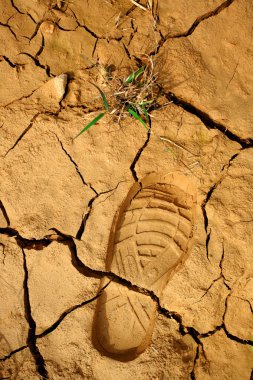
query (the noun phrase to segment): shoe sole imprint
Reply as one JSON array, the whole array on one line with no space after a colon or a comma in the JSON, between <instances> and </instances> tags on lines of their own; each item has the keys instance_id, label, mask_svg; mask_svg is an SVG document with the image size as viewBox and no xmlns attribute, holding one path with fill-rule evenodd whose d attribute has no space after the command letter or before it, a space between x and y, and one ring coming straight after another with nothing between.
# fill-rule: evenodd
<instances>
[{"instance_id":1,"label":"shoe sole imprint","mask_svg":"<svg viewBox=\"0 0 253 380\"><path fill-rule=\"evenodd\" d=\"M151 174L142 179L142 187L138 184L134 185L116 215L109 240L107 260L106 265L108 270L138 285L153 291L159 297L171 277L188 256L192 243L194 221L195 217L196 189L186 176L176 172L168 175ZM156 310L156 304L150 297L130 290L122 285L112 282L103 292L99 298L97 304L93 327L93 341L96 347L106 355L122 360L130 360L143 352L150 343L154 326ZM101 287L105 285L106 279L101 281Z\"/></svg>"}]
</instances>

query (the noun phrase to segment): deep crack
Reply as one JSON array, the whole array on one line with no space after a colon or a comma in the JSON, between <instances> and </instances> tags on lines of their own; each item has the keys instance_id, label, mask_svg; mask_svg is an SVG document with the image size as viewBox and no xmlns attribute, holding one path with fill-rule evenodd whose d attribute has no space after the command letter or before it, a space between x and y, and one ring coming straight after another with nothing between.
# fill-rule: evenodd
<instances>
[{"instance_id":1,"label":"deep crack","mask_svg":"<svg viewBox=\"0 0 253 380\"><path fill-rule=\"evenodd\" d=\"M38 67L42 68L46 73L48 77L55 77L56 75L52 73L51 74L50 66L48 65L44 65L40 63L39 59L35 56L35 57L29 53L25 52L18 53L21 55L25 55L32 59L35 65Z\"/></svg>"},{"instance_id":2,"label":"deep crack","mask_svg":"<svg viewBox=\"0 0 253 380\"><path fill-rule=\"evenodd\" d=\"M14 0L10 0L12 7L20 14L26 14L24 12L20 11L20 9L15 5Z\"/></svg>"},{"instance_id":3,"label":"deep crack","mask_svg":"<svg viewBox=\"0 0 253 380\"><path fill-rule=\"evenodd\" d=\"M30 300L28 282L28 270L26 260L26 256L24 250L22 249L23 254L23 258L24 278L24 304L26 319L29 325L29 328L27 340L27 344L33 357L36 364L37 371L43 378L48 379L48 373L46 367L45 361L38 348L36 344L36 324L32 316Z\"/></svg>"},{"instance_id":4,"label":"deep crack","mask_svg":"<svg viewBox=\"0 0 253 380\"><path fill-rule=\"evenodd\" d=\"M249 345L253 347L253 340L247 339L243 339L230 333L227 329L227 328L225 324L223 324L223 330L224 330L227 337L232 340L237 342L238 343L245 345Z\"/></svg>"},{"instance_id":5,"label":"deep crack","mask_svg":"<svg viewBox=\"0 0 253 380\"><path fill-rule=\"evenodd\" d=\"M195 342L199 345L201 345L205 357L204 349L202 343L198 337L201 335L197 330L192 327L184 326L182 322L182 317L177 313L166 309L161 305L159 297L152 291L132 283L128 280L119 276L114 273L110 271L106 271L96 270L91 268L86 265L79 259L76 246L74 241L72 237L63 234L62 233L60 237L64 239L64 244L68 245L71 253L71 260L72 264L77 271L86 277L90 277L94 278L101 279L105 277L114 282L124 286L133 291L148 296L156 303L158 312L162 315L169 319L173 319L177 322L179 326L179 330L182 335L186 335L187 334L191 335Z\"/></svg>"},{"instance_id":6,"label":"deep crack","mask_svg":"<svg viewBox=\"0 0 253 380\"><path fill-rule=\"evenodd\" d=\"M10 227L6 227L4 228L0 228L0 234L2 234L6 235L10 237L14 237L19 247L23 249L28 249L41 250L51 244L53 240L50 236L48 238L47 236L41 239L29 239L22 237L16 229Z\"/></svg>"},{"instance_id":7,"label":"deep crack","mask_svg":"<svg viewBox=\"0 0 253 380\"><path fill-rule=\"evenodd\" d=\"M211 234L211 228L209 232L207 232L208 222L208 220L206 210L205 210L206 222L205 220L206 227L205 232L206 230L206 254L208 261L210 261L209 258L209 245ZM204 216L204 213L203 214Z\"/></svg>"},{"instance_id":8,"label":"deep crack","mask_svg":"<svg viewBox=\"0 0 253 380\"><path fill-rule=\"evenodd\" d=\"M89 219L91 212L93 204L93 203L98 196L98 193L96 193L96 194L93 198L92 197L88 203L87 210L87 211L82 219L82 221L78 231L77 230L76 238L80 241L84 233L87 221Z\"/></svg>"},{"instance_id":9,"label":"deep crack","mask_svg":"<svg viewBox=\"0 0 253 380\"><path fill-rule=\"evenodd\" d=\"M9 227L10 225L10 220L6 210L4 206L2 201L0 199L0 210L1 210L4 217L6 221L7 226Z\"/></svg>"},{"instance_id":10,"label":"deep crack","mask_svg":"<svg viewBox=\"0 0 253 380\"><path fill-rule=\"evenodd\" d=\"M208 231L208 225L209 223L206 208L206 206L212 195L214 191L220 182L220 180L212 186L209 190L204 200L201 205L201 208L203 216L204 221L204 225L206 236L206 255L208 260L210 261L209 258L209 244L211 235L211 231L212 230Z\"/></svg>"},{"instance_id":11,"label":"deep crack","mask_svg":"<svg viewBox=\"0 0 253 380\"><path fill-rule=\"evenodd\" d=\"M77 250L73 237L60 232L56 229L51 229L56 232L58 236L57 238L50 236L50 235L39 240L22 238L15 229L9 227L4 229L0 229L0 233L3 233L9 236L15 236L18 244L22 249L24 256L24 266L26 275L24 283L26 302L27 318L32 329L28 341L32 340L32 349L39 363L41 364L41 358L36 350L36 339L46 335L58 327L64 318L73 311L82 306L95 300L99 295L99 293L94 297L70 308L63 313L55 323L42 333L36 336L35 331L36 326L31 314L31 310L29 302L28 281L28 275L25 258L25 254L22 248L31 249L42 249L54 241L68 246L71 253L71 263L77 271L86 277L101 279L105 277L114 282L126 287L130 290L148 296L156 303L158 313L167 318L175 320L178 324L181 335L189 334L202 349L205 358L205 352L201 338L206 338L214 334L222 329L224 330L228 338L242 344L247 344L253 346L253 340L245 340L230 333L227 329L224 322L225 310L222 324L215 327L215 329L207 332L208 333L201 333L191 326L185 326L182 321L182 316L176 312L168 310L161 305L159 297L152 291L132 283L128 280L117 275L113 272L93 269L84 264L78 257ZM227 303L228 295L225 302L227 308ZM18 349L19 350L25 348L25 346Z\"/></svg>"},{"instance_id":12,"label":"deep crack","mask_svg":"<svg viewBox=\"0 0 253 380\"><path fill-rule=\"evenodd\" d=\"M232 141L234 141L241 145L242 148L246 148L253 147L253 138L242 138L235 134L222 124L214 121L208 114L194 106L194 105L178 97L174 93L170 92L168 93L164 93L165 97L176 105L188 112L198 117L202 122L208 129L215 129L219 130L223 134Z\"/></svg>"},{"instance_id":13,"label":"deep crack","mask_svg":"<svg viewBox=\"0 0 253 380\"><path fill-rule=\"evenodd\" d=\"M32 35L29 39L30 43L32 41L35 36L36 38L36 34L37 35L41 25L42 24L44 20L42 20L38 22L37 21L35 29Z\"/></svg>"},{"instance_id":14,"label":"deep crack","mask_svg":"<svg viewBox=\"0 0 253 380\"><path fill-rule=\"evenodd\" d=\"M3 58L5 62L7 62L10 67L12 68L16 68L17 66L17 64L13 63L7 56L3 55L1 55L0 58Z\"/></svg>"},{"instance_id":15,"label":"deep crack","mask_svg":"<svg viewBox=\"0 0 253 380\"><path fill-rule=\"evenodd\" d=\"M143 145L141 146L136 155L130 167L131 172L133 177L135 181L135 182L139 182L139 180L136 172L135 167L142 154L144 150L147 146L149 142L151 133L151 128L150 126L148 133L147 131L147 136L145 141Z\"/></svg>"},{"instance_id":16,"label":"deep crack","mask_svg":"<svg viewBox=\"0 0 253 380\"><path fill-rule=\"evenodd\" d=\"M199 350L199 345L197 345L196 350L195 356L194 358L192 372L191 370L190 376L191 380L196 380L195 372L195 368L200 355Z\"/></svg>"},{"instance_id":17,"label":"deep crack","mask_svg":"<svg viewBox=\"0 0 253 380\"><path fill-rule=\"evenodd\" d=\"M45 39L43 34L41 35L42 37L41 36L42 40L41 38L41 44L39 48L39 49L35 55L35 59L38 60L38 58L42 53L44 49L45 45Z\"/></svg>"}]
</instances>

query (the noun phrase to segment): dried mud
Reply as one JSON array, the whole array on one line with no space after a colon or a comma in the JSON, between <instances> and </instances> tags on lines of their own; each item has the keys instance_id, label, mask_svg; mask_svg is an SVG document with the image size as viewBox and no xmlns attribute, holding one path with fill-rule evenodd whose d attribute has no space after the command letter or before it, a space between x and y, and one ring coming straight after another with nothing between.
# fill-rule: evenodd
<instances>
[{"instance_id":1,"label":"dried mud","mask_svg":"<svg viewBox=\"0 0 253 380\"><path fill-rule=\"evenodd\" d=\"M58 0L3 0L0 4L0 145L1 165L0 208L1 295L0 338L0 379L109 379L125 380L132 379L210 379L251 380L253 376L253 217L252 194L253 185L252 36L253 7L250 1L241 0L169 1L140 1L135 4L129 0L64 1ZM172 216L175 204L181 206L188 196L180 193L180 186L174 189L165 223L177 223L177 231L170 236L170 248L177 244L188 256L166 280L162 286L153 286L148 279L158 272L163 258L144 276L138 276L130 264L122 268L114 264L118 254L109 248L116 215L121 215L117 240L123 230L129 203L125 208L126 199L135 204L131 189L138 188L139 194L160 192L159 173L176 173L192 183L196 192L194 218L189 220ZM123 78L137 68L146 56L152 57L163 97L163 106L150 112L151 130L147 132L143 126L130 116L119 123L110 114L82 135L73 140L82 127L103 110L103 103L91 82L97 83L106 94L118 78ZM132 314L136 308L120 309L119 303L111 307L101 302L120 289L121 296L146 306L142 311L152 310L151 328L136 325ZM150 260L161 252L150 243L156 227L161 228L170 193L166 187L165 198L148 223L142 221L137 228L146 228L148 251L142 252ZM113 356L106 350L97 349L94 336L99 340L103 332L109 346L112 341L123 347L123 357ZM152 189L145 190L145 179L150 175L157 179ZM139 347L130 358L126 352L132 344ZM190 248L183 238L189 223ZM96 307L104 318L96 324ZM139 335L147 332L148 339L140 343ZM136 232L132 231L127 239L136 240ZM108 245L112 258L108 266ZM176 248L170 259L179 252Z\"/></svg>"}]
</instances>

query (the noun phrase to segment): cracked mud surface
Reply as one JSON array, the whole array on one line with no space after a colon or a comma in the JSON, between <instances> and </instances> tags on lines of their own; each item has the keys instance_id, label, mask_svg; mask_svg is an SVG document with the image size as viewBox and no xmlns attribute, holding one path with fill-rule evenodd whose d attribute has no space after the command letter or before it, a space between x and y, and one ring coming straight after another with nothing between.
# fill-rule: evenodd
<instances>
[{"instance_id":1,"label":"cracked mud surface","mask_svg":"<svg viewBox=\"0 0 253 380\"><path fill-rule=\"evenodd\" d=\"M140 7L129 0L66 1L46 0L2 0L0 6L0 153L1 157L0 220L1 311L0 316L0 379L120 379L234 379L250 380L253 376L253 219L252 190L253 186L252 37L253 5L245 0L153 1L153 15L148 8L148 1L139 1ZM191 246L184 262L163 286L163 291L149 284L148 277L154 274L151 269L144 277L137 276L131 265L121 271L117 265L108 265L108 247L116 216L133 186L140 186L142 180L151 173L174 173L178 173L193 183L197 191ZM106 94L115 79L122 78L141 65L140 60L145 54L153 58L163 96L164 106L151 112L151 131L147 132L133 117L122 119L120 125L109 115L74 141L74 136L104 108L93 82L98 84ZM112 341L120 336L126 338L139 329L134 324L117 332L113 330L107 313L97 329L94 320L96 308L108 294L114 295L115 288L148 306L156 313L148 341L136 356L119 358L97 349L92 335L105 332ZM163 203L149 221L138 224L147 236L144 244L154 245L152 239L155 227L162 228L165 207ZM141 254L154 255L155 249L149 247L147 252L140 249ZM164 220L173 224L171 208ZM111 319L115 324L127 314L121 310L120 318ZM183 232L184 222L177 230ZM177 189L175 197L182 199Z\"/></svg>"}]
</instances>

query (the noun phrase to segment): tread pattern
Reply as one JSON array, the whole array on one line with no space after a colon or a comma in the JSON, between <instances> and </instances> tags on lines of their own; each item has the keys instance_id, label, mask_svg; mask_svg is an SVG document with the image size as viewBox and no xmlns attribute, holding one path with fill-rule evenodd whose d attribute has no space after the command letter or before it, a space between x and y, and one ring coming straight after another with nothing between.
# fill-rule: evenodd
<instances>
[{"instance_id":1,"label":"tread pattern","mask_svg":"<svg viewBox=\"0 0 253 380\"><path fill-rule=\"evenodd\" d=\"M175 186L171 185L159 184L141 190L131 202L129 206L123 213L117 224L114 241L113 258L111 266L112 271L120 276L128 279L134 283L141 279L141 282L144 286L151 287L159 293L163 290L160 283L162 277L168 275L178 262L187 252L189 241L192 235L193 229L193 197Z\"/></svg>"},{"instance_id":2,"label":"tread pattern","mask_svg":"<svg viewBox=\"0 0 253 380\"><path fill-rule=\"evenodd\" d=\"M133 284L137 284L153 291L160 296L171 275L175 270L187 257L192 239L194 222L195 194L187 183L187 178L180 174L179 178L172 175L165 181L149 183L133 193L131 192L119 211L117 219L113 226L108 255L109 265L109 270L123 278L130 280ZM95 340L104 353L110 356L124 358L132 358L144 350L150 342L154 325L156 306L151 298L132 291L119 284L111 283L98 300L95 326L96 336Z\"/></svg>"}]
</instances>

